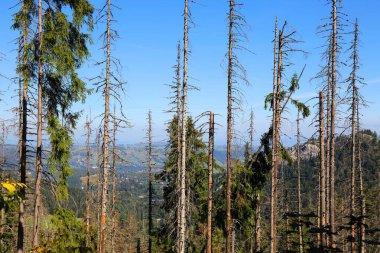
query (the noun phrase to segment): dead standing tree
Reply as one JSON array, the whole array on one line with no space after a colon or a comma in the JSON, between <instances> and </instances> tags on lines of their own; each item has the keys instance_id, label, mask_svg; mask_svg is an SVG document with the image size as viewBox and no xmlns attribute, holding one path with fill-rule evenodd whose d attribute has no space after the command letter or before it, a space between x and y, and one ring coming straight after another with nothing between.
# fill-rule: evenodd
<instances>
[{"instance_id":1,"label":"dead standing tree","mask_svg":"<svg viewBox=\"0 0 380 253\"><path fill-rule=\"evenodd\" d=\"M148 143L146 147L147 155L148 159L147 163L148 167L148 252L150 253L152 252L152 248L153 226L153 170L152 172L154 164L153 159L153 154L152 133L152 113L153 112L149 111L147 121L148 119L148 124L147 135Z\"/></svg>"},{"instance_id":2,"label":"dead standing tree","mask_svg":"<svg viewBox=\"0 0 380 253\"><path fill-rule=\"evenodd\" d=\"M90 192L90 175L91 163L90 165L91 159L91 152L90 141L92 129L91 128L91 118L89 121L87 117L85 125L86 131L86 246L88 247L90 244L90 199L91 201Z\"/></svg>"},{"instance_id":3,"label":"dead standing tree","mask_svg":"<svg viewBox=\"0 0 380 253\"><path fill-rule=\"evenodd\" d=\"M288 58L289 54L296 52L304 52L301 50L295 49L291 46L301 41L294 40L295 31L289 32L285 31L288 22L285 22L281 29L277 33L277 20L276 18L274 46L274 55L273 92L266 97L265 104L265 109L269 103L273 112L272 123L273 134L272 135L272 161L271 194L271 207L270 252L275 253L277 250L277 204L278 198L277 194L278 168L280 155L284 156L284 149L281 144L280 139L280 135L281 117L289 102L296 106L298 111L302 114L303 117L307 117L310 113L308 107L299 101L292 99L292 95L299 87L299 80L302 75L305 68L305 66L299 76L293 75L290 85L286 89L285 85L282 81L285 67L290 65Z\"/></svg>"},{"instance_id":4,"label":"dead standing tree","mask_svg":"<svg viewBox=\"0 0 380 253\"><path fill-rule=\"evenodd\" d=\"M42 106L43 108L42 101L43 70L43 64L41 55L39 55L38 60L38 81L37 88L38 92L37 99L37 139L36 162L36 178L34 198L34 209L33 232L33 247L34 247L39 245L39 220L41 200L41 194L40 189L42 174ZM38 48L39 46L38 52L41 53L42 51L42 40L43 36L42 23L43 10L42 5L42 0L38 0Z\"/></svg>"},{"instance_id":5,"label":"dead standing tree","mask_svg":"<svg viewBox=\"0 0 380 253\"><path fill-rule=\"evenodd\" d=\"M243 66L239 61L237 53L238 50L242 50L246 49L238 43L248 39L244 31L244 27L246 23L244 16L239 11L243 5L236 0L230 0L229 3L228 26L228 44L227 61L228 59L227 68L227 143L227 167L226 172L227 176L226 193L227 204L226 205L226 229L227 233L226 246L226 252L230 253L232 248L231 217L231 191L232 159L232 147L234 111L239 108L239 103L240 105L242 95L238 87L239 80L246 84L249 84L247 77L245 68Z\"/></svg>"},{"instance_id":6,"label":"dead standing tree","mask_svg":"<svg viewBox=\"0 0 380 253\"><path fill-rule=\"evenodd\" d=\"M208 206L207 227L207 253L211 253L212 251L212 210L213 182L213 178L214 156L214 113L210 111L209 126L209 145L208 149L209 153L208 158Z\"/></svg>"},{"instance_id":7,"label":"dead standing tree","mask_svg":"<svg viewBox=\"0 0 380 253\"><path fill-rule=\"evenodd\" d=\"M107 204L107 200L109 169L109 145L110 141L109 134L109 122L111 117L115 118L118 116L110 114L110 97L113 97L120 107L121 116L118 120L124 123L127 123L123 114L122 105L122 95L124 92L123 86L125 83L118 76L120 73L120 63L111 53L111 47L114 41L118 38L118 34L116 30L112 29L112 23L115 21L113 17L112 7L114 7L110 0L107 0L105 4L101 10L97 21L106 20L105 24L106 24L105 30L100 37L104 40L103 48L105 56L105 60L97 63L97 65L101 65L105 64L104 77L101 75L95 78L99 80L99 81L95 83L97 93L100 89L102 95L104 98L104 113L102 114L103 126L103 131L102 158L103 156L102 167L103 174L102 177L102 183L100 221L100 233L99 252L104 253L106 249L105 240L106 230Z\"/></svg>"},{"instance_id":8,"label":"dead standing tree","mask_svg":"<svg viewBox=\"0 0 380 253\"><path fill-rule=\"evenodd\" d=\"M320 169L319 173L320 179L320 191L319 195L320 197L319 201L320 211L319 215L320 219L320 243L319 247L324 250L326 246L326 233L324 232L326 228L326 192L325 194L326 186L326 182L325 175L326 177L325 156L325 140L324 129L325 125L324 118L324 97L323 92L319 92L319 135L320 155L319 153L320 159Z\"/></svg>"},{"instance_id":9,"label":"dead standing tree","mask_svg":"<svg viewBox=\"0 0 380 253\"><path fill-rule=\"evenodd\" d=\"M359 133L358 120L359 122L359 106L366 103L359 93L359 84L364 85L363 78L359 77L357 73L360 67L358 50L359 44L359 28L358 21L356 20L353 33L354 37L351 45L349 49L351 52L349 59L352 61L351 66L352 69L349 78L345 81L348 83L347 92L350 106L351 136L351 172L350 195L350 234L349 238L350 244L350 252L357 252L355 251L364 252L364 243L365 231L361 231L366 227L361 224L362 222L356 223L357 217L365 217L361 214L356 216L356 205L355 201L356 197L356 190L355 192L357 168L359 171L359 190L361 213L363 212L362 208L363 204L362 199L363 190L362 185L362 179L361 164L359 164L360 156L360 145L358 145L360 137L358 137ZM360 245L356 245L356 231L359 231L358 241ZM356 229L356 224L358 224L358 229Z\"/></svg>"},{"instance_id":10,"label":"dead standing tree","mask_svg":"<svg viewBox=\"0 0 380 253\"><path fill-rule=\"evenodd\" d=\"M27 149L28 110L28 93L29 83L32 76L30 69L31 56L30 51L30 38L32 21L35 17L36 13L36 9L35 2L31 0L23 0L20 10L14 17L14 23L12 28L20 30L19 45L19 55L17 72L19 76L20 82L20 133L19 140L20 138L20 147L19 154L20 152L19 166L20 182L26 185ZM26 192L25 188L21 188L21 200L19 206L18 226L17 235L17 253L24 253L25 222L24 220L25 212L25 198Z\"/></svg>"},{"instance_id":11,"label":"dead standing tree","mask_svg":"<svg viewBox=\"0 0 380 253\"><path fill-rule=\"evenodd\" d=\"M181 103L182 101L181 112L181 159L180 180L180 199L179 197L180 216L178 217L179 223L178 221L179 236L178 243L177 247L178 253L185 253L186 249L186 202L186 152L187 120L187 101L188 79L188 57L189 51L188 47L189 21L190 16L189 5L189 0L184 0L184 24L183 47L183 65L182 88L182 96Z\"/></svg>"},{"instance_id":12,"label":"dead standing tree","mask_svg":"<svg viewBox=\"0 0 380 253\"><path fill-rule=\"evenodd\" d=\"M300 111L298 111L297 116L297 121L296 119L297 125L297 142L296 147L297 167L297 189L298 219L298 227L299 247L299 253L303 253L304 249L303 248L303 232L301 220L302 216L302 205L301 184L301 167L300 146L300 139L301 135L300 128Z\"/></svg>"},{"instance_id":13,"label":"dead standing tree","mask_svg":"<svg viewBox=\"0 0 380 253\"><path fill-rule=\"evenodd\" d=\"M273 130L277 128L276 121L277 103L277 71L277 51L278 29L278 21L276 16L274 32L274 38L273 42L274 46L273 50L274 52L273 81L273 105L272 128L272 162L271 185L271 206L270 229L270 233L271 253L275 252L276 247L274 238L276 235L277 230L276 223L276 213L272 211L277 209L277 188L276 190L277 184L277 170L278 169L274 170L274 166L277 156L276 152L277 148L276 149L274 143L276 131Z\"/></svg>"}]
</instances>

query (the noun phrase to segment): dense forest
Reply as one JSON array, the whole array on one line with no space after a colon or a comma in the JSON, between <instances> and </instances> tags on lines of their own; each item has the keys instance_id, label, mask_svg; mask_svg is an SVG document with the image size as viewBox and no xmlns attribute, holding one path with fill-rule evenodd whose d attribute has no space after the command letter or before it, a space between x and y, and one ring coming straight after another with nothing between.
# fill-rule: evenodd
<instances>
[{"instance_id":1,"label":"dense forest","mask_svg":"<svg viewBox=\"0 0 380 253\"><path fill-rule=\"evenodd\" d=\"M296 29L282 17L273 17L272 55L265 56L272 62L270 92L259 101L270 116L270 123L260 137L257 133L255 111L244 112L242 104L250 95L243 92L242 86L251 84L241 56L252 52L246 47L248 23L245 18L245 0L228 0L226 12L225 84L227 93L221 98L210 95L211 99L224 99L226 111L224 116L205 108L200 115L192 116L188 93L199 88L193 86L189 65L191 58L191 29L195 29L192 13L195 3L191 0L183 0L181 33L175 53L167 98L161 102L168 104L165 113L170 115L164 143L154 132L155 115L150 111L146 111L145 143L126 145L120 134L134 124L127 118L126 91L128 72L122 75L122 62L114 51L120 37L117 24L121 11L114 0L103 0L100 9L95 8L96 0L19 0L14 3L11 29L18 34L13 48L17 51L15 77L0 70L0 100L13 102L12 108L2 105L1 112L12 110L11 118L0 117L0 252L102 253L135 252L219 253L302 252L380 252L380 138L374 130L363 128L363 111L371 105L362 94L366 83L361 76L360 38L361 34L359 20L344 13L343 0L325 0L326 9L316 35L325 39L319 70L313 78L318 84L313 99L305 100L296 95L305 82L303 75L307 66L296 61L294 55L307 55ZM77 104L84 104L91 94L98 94L100 98L94 111L102 111L98 116L87 110L77 110ZM296 126L295 145L288 145L284 140L289 134L284 126L290 118ZM83 78L83 65L89 62L100 72L90 78ZM305 138L302 121L310 119L313 134ZM237 124L239 115L249 113L247 130ZM102 51L102 59L92 59L90 45L95 45ZM226 145L216 145L215 134L222 131ZM18 95L10 98L5 91L9 83ZM76 143L78 133L83 133L83 143ZM93 30L101 31L98 39ZM290 66L298 66L295 74ZM0 62L7 58L0 53ZM81 125L83 116L87 120Z\"/></svg>"}]
</instances>

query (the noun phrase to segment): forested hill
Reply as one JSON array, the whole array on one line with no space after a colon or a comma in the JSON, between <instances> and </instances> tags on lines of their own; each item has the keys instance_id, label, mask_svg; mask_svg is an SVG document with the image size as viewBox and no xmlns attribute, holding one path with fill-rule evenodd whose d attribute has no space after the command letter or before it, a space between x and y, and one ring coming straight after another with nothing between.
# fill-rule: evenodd
<instances>
[{"instance_id":1,"label":"forested hill","mask_svg":"<svg viewBox=\"0 0 380 253\"><path fill-rule=\"evenodd\" d=\"M365 169L365 181L373 183L380 175L380 146L379 137L376 132L365 130L363 136L363 166ZM122 145L117 147L117 151L121 159L118 163L118 172L141 172L145 170L147 159L146 144L142 143ZM337 171L338 183L340 177L348 176L349 172L350 146L350 136L340 135L336 140L337 148L336 158L337 166ZM84 145L73 145L72 152L72 157L70 161L71 167L75 172L73 178L84 175L86 167L86 149ZM314 139L302 144L300 149L302 161L308 161L313 165L319 153L319 148ZM153 158L156 170L159 171L162 167L166 159L166 146L162 143L158 143L154 145L154 154ZM17 145L7 145L5 153L7 163L11 165L17 164ZM222 145L215 145L214 158L221 166L225 167L226 147ZM97 159L97 147L91 146L91 159L92 167L96 167ZM244 155L244 147L240 146L235 148L234 156L243 159ZM291 157L295 158L295 146L288 148Z\"/></svg>"}]
</instances>

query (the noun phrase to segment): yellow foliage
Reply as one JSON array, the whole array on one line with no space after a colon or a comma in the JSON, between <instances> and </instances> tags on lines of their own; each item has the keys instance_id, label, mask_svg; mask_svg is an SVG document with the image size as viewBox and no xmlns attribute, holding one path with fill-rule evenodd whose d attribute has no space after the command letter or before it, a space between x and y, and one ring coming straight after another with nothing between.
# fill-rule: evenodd
<instances>
[{"instance_id":1,"label":"yellow foliage","mask_svg":"<svg viewBox=\"0 0 380 253\"><path fill-rule=\"evenodd\" d=\"M12 183L8 181L10 180L5 180L4 182L0 182L1 186L7 190L8 191L8 195L14 195L16 192L17 188L26 188L26 185L22 183Z\"/></svg>"}]
</instances>

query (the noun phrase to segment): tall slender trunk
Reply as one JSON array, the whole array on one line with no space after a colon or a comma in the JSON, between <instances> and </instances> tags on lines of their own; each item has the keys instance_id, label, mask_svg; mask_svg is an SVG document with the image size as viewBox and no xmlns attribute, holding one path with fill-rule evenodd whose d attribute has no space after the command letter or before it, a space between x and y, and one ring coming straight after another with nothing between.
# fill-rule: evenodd
<instances>
[{"instance_id":1,"label":"tall slender trunk","mask_svg":"<svg viewBox=\"0 0 380 253\"><path fill-rule=\"evenodd\" d=\"M43 107L42 94L43 72L43 65L41 51L42 53L42 37L43 33L42 26L42 17L43 13L42 4L42 0L38 0L38 48L39 46L38 55L38 82L37 109L38 109L37 116L37 139L36 162L36 178L34 200L34 211L33 234L33 246L35 247L39 245L39 220L41 204L41 192L40 192L42 173L42 111Z\"/></svg>"},{"instance_id":2,"label":"tall slender trunk","mask_svg":"<svg viewBox=\"0 0 380 253\"><path fill-rule=\"evenodd\" d=\"M330 158L331 150L330 152L331 134L330 128L331 126L331 111L330 113L331 107L331 41L330 43L328 51L327 79L326 102L326 123L325 121L326 129L326 136L325 147L326 153L325 158L325 184L326 190L325 188L326 222L326 229L328 228L331 233L330 206L330 182L331 184L330 177ZM325 235L326 239L326 246L330 245L329 236Z\"/></svg>"},{"instance_id":3,"label":"tall slender trunk","mask_svg":"<svg viewBox=\"0 0 380 253\"><path fill-rule=\"evenodd\" d=\"M260 193L257 191L255 194L255 200L256 202L254 220L254 225L252 224L250 236L250 253L252 253L255 251L260 251L260 243L261 237L260 232L261 234L260 227L260 215L261 217L260 208ZM254 152L254 143L253 145L254 137L253 139L254 133L254 116L253 111L251 108L250 117L249 138L250 142L249 147L249 152L250 158Z\"/></svg>"},{"instance_id":4,"label":"tall slender trunk","mask_svg":"<svg viewBox=\"0 0 380 253\"><path fill-rule=\"evenodd\" d=\"M176 73L176 104L177 136L177 169L176 190L176 194L178 203L177 204L177 230L176 228L177 234L177 243L176 241L177 253L179 250L180 219L181 211L181 207L180 203L181 199L180 197L181 187L180 188L181 180L181 79L180 75L181 67L180 60L181 62L181 47L178 41L177 52L177 62L175 71Z\"/></svg>"},{"instance_id":5,"label":"tall slender trunk","mask_svg":"<svg viewBox=\"0 0 380 253\"><path fill-rule=\"evenodd\" d=\"M98 171L97 184L96 199L97 227L97 251L100 252L100 248L101 228L101 211L100 213L101 207L101 189L102 181L101 183L102 177L103 172L102 174L101 147L101 143L100 145L101 139L101 132L99 131L97 135L97 141L96 139L97 145L97 158L98 156L97 163Z\"/></svg>"},{"instance_id":6,"label":"tall slender trunk","mask_svg":"<svg viewBox=\"0 0 380 253\"><path fill-rule=\"evenodd\" d=\"M149 110L148 117L148 168L148 198L148 237L149 235L148 244L148 252L151 253L152 251L152 240L153 232L152 234L153 224L152 211L153 185L153 178L152 171L153 167L152 154L152 114Z\"/></svg>"},{"instance_id":7,"label":"tall slender trunk","mask_svg":"<svg viewBox=\"0 0 380 253\"><path fill-rule=\"evenodd\" d=\"M277 139L278 130L279 124L277 115L279 112L279 108L277 95L278 89L280 84L279 81L281 77L277 76L281 73L279 68L281 65L279 61L281 52L280 51L280 47L277 48L277 45L280 46L280 40L278 37L278 27L277 29L278 22L276 16L275 27L274 50L274 57L273 80L273 107L272 130L272 164L271 187L271 204L270 227L270 253L276 253L277 231L277 190L278 168L278 164L277 157L278 159L277 148Z\"/></svg>"},{"instance_id":8,"label":"tall slender trunk","mask_svg":"<svg viewBox=\"0 0 380 253\"><path fill-rule=\"evenodd\" d=\"M351 78L352 94L351 115L351 183L350 206L350 211L351 233L351 241L350 245L351 253L355 252L356 250L355 237L356 239L355 231L356 229L354 221L355 213L355 181L357 162L356 160L357 156L357 121L357 107L359 103L357 85L357 75L356 71L358 68L358 56L357 52L358 38L358 22L356 19L354 34L354 39L352 48L353 52L352 57L353 62L352 67Z\"/></svg>"},{"instance_id":9,"label":"tall slender trunk","mask_svg":"<svg viewBox=\"0 0 380 253\"><path fill-rule=\"evenodd\" d=\"M104 93L105 99L104 118L103 141L103 180L101 204L101 229L100 253L105 253L105 235L106 223L107 201L108 175L108 169L109 163L108 159L109 153L109 132L108 134L109 126L109 108L110 86L110 71L111 53L110 49L111 45L111 0L107 0L107 16L106 39L106 69L105 88Z\"/></svg>"},{"instance_id":10,"label":"tall slender trunk","mask_svg":"<svg viewBox=\"0 0 380 253\"><path fill-rule=\"evenodd\" d=\"M297 119L297 185L298 205L298 226L299 246L299 253L303 253L303 234L301 221L302 209L301 188L301 166L300 161L301 163L300 156L300 112L298 112Z\"/></svg>"},{"instance_id":11,"label":"tall slender trunk","mask_svg":"<svg viewBox=\"0 0 380 253\"><path fill-rule=\"evenodd\" d=\"M227 101L228 99L227 112L227 177L226 196L227 200L226 211L226 228L227 232L226 249L226 253L231 253L231 164L231 155L232 133L232 102L233 70L233 52L234 40L233 36L234 0L229 0L229 35L228 58L228 94Z\"/></svg>"},{"instance_id":12,"label":"tall slender trunk","mask_svg":"<svg viewBox=\"0 0 380 253\"><path fill-rule=\"evenodd\" d=\"M187 72L188 64L188 34L189 2L188 0L185 0L184 13L184 21L183 54L184 52L183 61L183 72L182 95L182 104L181 127L181 171L180 175L181 179L180 186L180 219L179 248L179 253L185 253L186 249L186 185L186 146L187 124L187 82L188 76Z\"/></svg>"},{"instance_id":13,"label":"tall slender trunk","mask_svg":"<svg viewBox=\"0 0 380 253\"><path fill-rule=\"evenodd\" d=\"M335 138L336 104L336 90L337 80L336 82L337 74L337 58L337 11L336 0L332 0L332 13L333 17L332 28L332 36L331 67L331 114L330 118L331 122L330 132L331 130L330 153L330 201L330 223L331 221L330 241L332 248L336 248L335 239L335 232L336 234L335 225Z\"/></svg>"},{"instance_id":14,"label":"tall slender trunk","mask_svg":"<svg viewBox=\"0 0 380 253\"><path fill-rule=\"evenodd\" d=\"M116 151L116 139L117 127L116 116L115 107L114 105L113 122L113 134L112 155L112 185L111 210L111 253L115 252L116 229L116 193L117 195L116 188L116 158L117 160Z\"/></svg>"},{"instance_id":15,"label":"tall slender trunk","mask_svg":"<svg viewBox=\"0 0 380 253\"><path fill-rule=\"evenodd\" d=\"M324 231L326 227L326 195L325 191L326 185L325 174L326 176L325 165L325 155L324 120L324 99L323 92L319 92L319 131L320 153L320 173L319 171L320 177L320 213L319 215L321 222L320 230L321 228L320 237L321 241L320 248L326 248L326 237Z\"/></svg>"},{"instance_id":16,"label":"tall slender trunk","mask_svg":"<svg viewBox=\"0 0 380 253\"><path fill-rule=\"evenodd\" d=\"M21 123L20 158L19 165L20 183L26 184L26 156L27 126L27 104L28 98L27 94L28 90L28 76L25 67L27 64L27 51L26 53L28 31L26 22L23 23L22 48L22 59L23 63L22 80L23 82L21 94L22 98L21 111ZM25 202L26 188L20 189L21 199L19 205L18 227L17 238L17 253L24 253L24 243L25 227L24 220L25 206ZM23 1L23 9L25 3Z\"/></svg>"},{"instance_id":17,"label":"tall slender trunk","mask_svg":"<svg viewBox=\"0 0 380 253\"><path fill-rule=\"evenodd\" d=\"M350 217L351 229L350 233L351 238L350 245L350 249L351 253L355 252L355 226L354 222L355 212L355 172L357 164L356 163L356 128L356 104L357 94L356 87L354 84L352 94L352 102L351 123L351 169L350 202Z\"/></svg>"},{"instance_id":18,"label":"tall slender trunk","mask_svg":"<svg viewBox=\"0 0 380 253\"><path fill-rule=\"evenodd\" d=\"M357 120L357 124L356 124L358 136L358 148L357 153L359 178L359 183L360 205L360 230L359 247L358 252L361 253L365 253L366 251L365 235L366 233L366 202L363 185L363 176L362 159L361 150L363 133L360 129L360 122L359 105L358 101L356 107L357 111L356 114Z\"/></svg>"},{"instance_id":19,"label":"tall slender trunk","mask_svg":"<svg viewBox=\"0 0 380 253\"><path fill-rule=\"evenodd\" d=\"M1 159L1 180L4 180L6 175L5 170L5 134L6 130L5 123L3 120L2 125L2 129L1 144L2 148ZM4 244L4 238L5 224L6 226L5 221L6 217L5 216L5 210L6 209L2 208L0 210L0 239L1 237L0 244L0 249L3 250L5 245Z\"/></svg>"},{"instance_id":20,"label":"tall slender trunk","mask_svg":"<svg viewBox=\"0 0 380 253\"><path fill-rule=\"evenodd\" d=\"M207 227L207 253L212 253L212 208L213 186L213 171L214 163L213 165L214 157L214 113L210 111L209 128L209 144L208 171L208 206Z\"/></svg>"},{"instance_id":21,"label":"tall slender trunk","mask_svg":"<svg viewBox=\"0 0 380 253\"><path fill-rule=\"evenodd\" d=\"M88 247L90 244L90 165L91 153L90 146L90 142L91 130L90 121L87 120L86 125L87 132L86 147L87 151L86 162L86 177L87 175L86 182L86 246Z\"/></svg>"}]
</instances>

